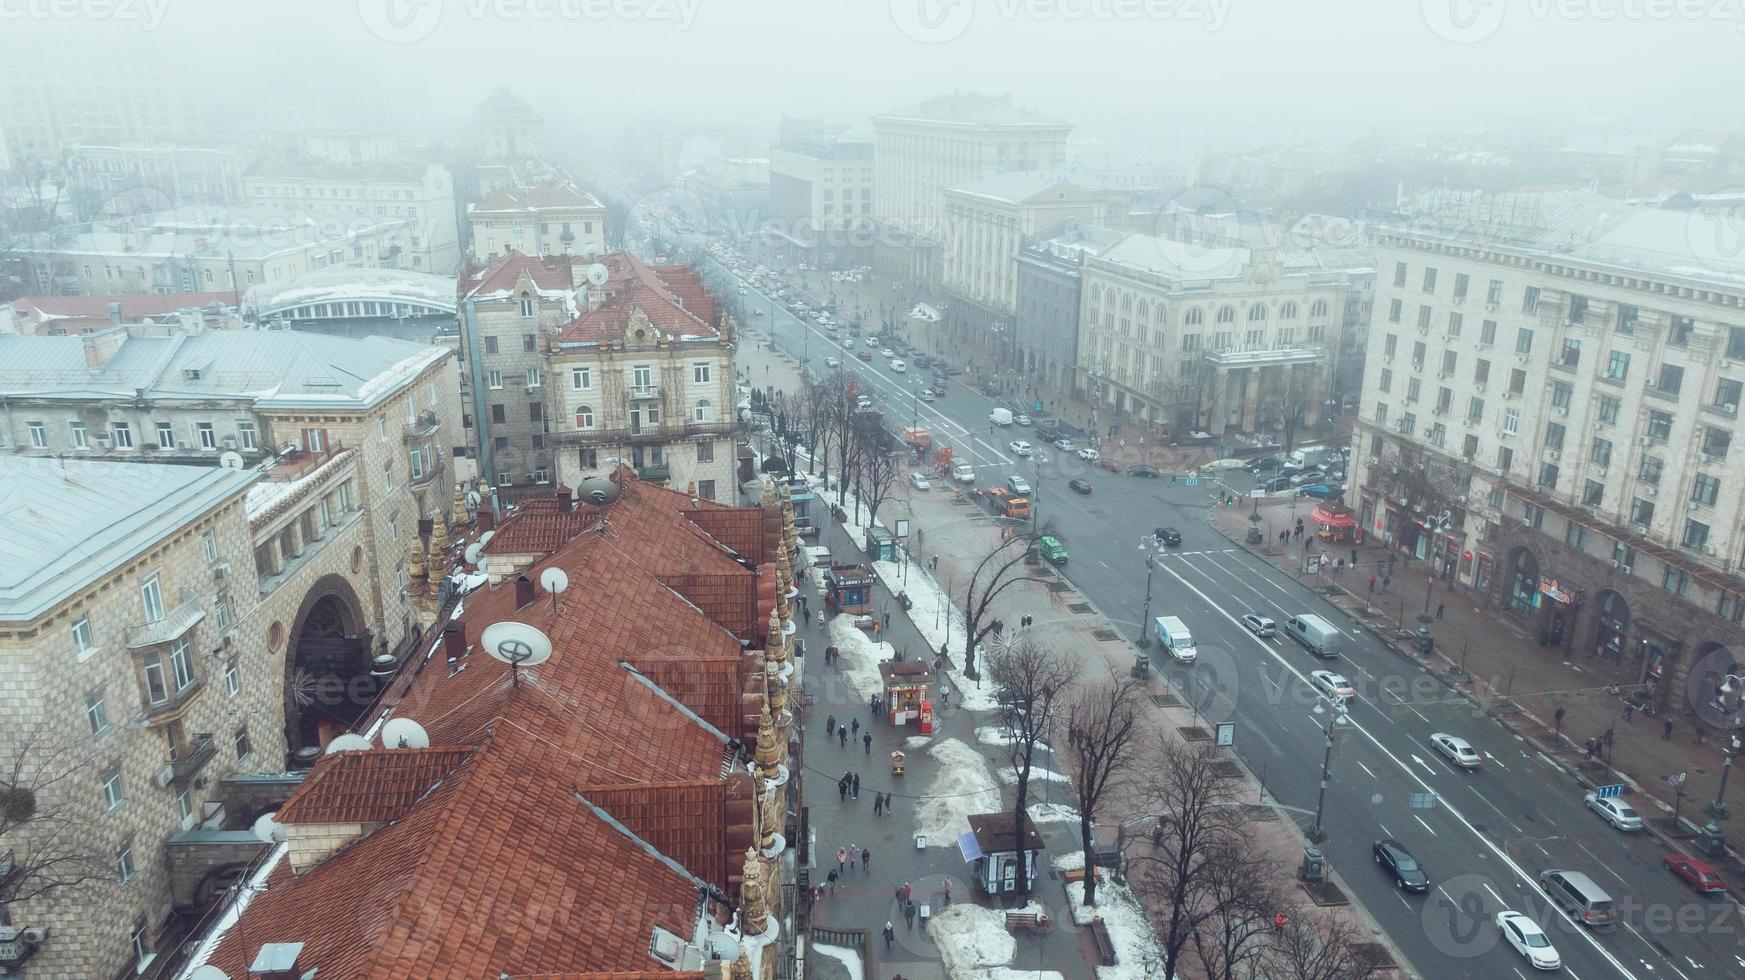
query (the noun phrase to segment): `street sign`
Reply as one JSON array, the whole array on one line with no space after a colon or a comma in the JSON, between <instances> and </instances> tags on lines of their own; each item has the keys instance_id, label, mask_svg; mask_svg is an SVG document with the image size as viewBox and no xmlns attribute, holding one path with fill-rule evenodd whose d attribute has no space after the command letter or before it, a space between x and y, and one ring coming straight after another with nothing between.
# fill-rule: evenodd
<instances>
[{"instance_id":1,"label":"street sign","mask_svg":"<svg viewBox=\"0 0 1745 980\"><path fill-rule=\"evenodd\" d=\"M1687 779L1686 773L1682 772L1668 776L1668 784L1674 786L1681 786Z\"/></svg>"},{"instance_id":2,"label":"street sign","mask_svg":"<svg viewBox=\"0 0 1745 980\"><path fill-rule=\"evenodd\" d=\"M1613 798L1621 796L1624 789L1623 784L1615 784L1598 787L1595 791L1596 798Z\"/></svg>"},{"instance_id":3,"label":"street sign","mask_svg":"<svg viewBox=\"0 0 1745 980\"><path fill-rule=\"evenodd\" d=\"M1216 730L1216 745L1220 747L1228 747L1234 744L1234 724L1229 722L1217 723Z\"/></svg>"},{"instance_id":4,"label":"street sign","mask_svg":"<svg viewBox=\"0 0 1745 980\"><path fill-rule=\"evenodd\" d=\"M1436 797L1434 793L1412 793L1409 806L1413 809L1433 809Z\"/></svg>"},{"instance_id":5,"label":"street sign","mask_svg":"<svg viewBox=\"0 0 1745 980\"><path fill-rule=\"evenodd\" d=\"M1185 480L1185 485L1191 487L1196 487L1200 485L1200 479L1197 477L1187 477Z\"/></svg>"},{"instance_id":6,"label":"street sign","mask_svg":"<svg viewBox=\"0 0 1745 980\"><path fill-rule=\"evenodd\" d=\"M908 537L910 520L898 517L895 522L895 535L899 540Z\"/></svg>"}]
</instances>

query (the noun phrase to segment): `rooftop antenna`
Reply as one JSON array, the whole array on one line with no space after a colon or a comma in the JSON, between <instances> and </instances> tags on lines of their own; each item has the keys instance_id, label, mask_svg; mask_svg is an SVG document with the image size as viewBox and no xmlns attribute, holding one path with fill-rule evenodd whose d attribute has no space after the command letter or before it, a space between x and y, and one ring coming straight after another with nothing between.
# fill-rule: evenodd
<instances>
[{"instance_id":1,"label":"rooftop antenna","mask_svg":"<svg viewBox=\"0 0 1745 980\"><path fill-rule=\"evenodd\" d=\"M252 833L263 842L270 843L283 843L286 837L284 826L277 820L274 813L266 813L257 818L252 827Z\"/></svg>"},{"instance_id":2,"label":"rooftop antenna","mask_svg":"<svg viewBox=\"0 0 1745 980\"><path fill-rule=\"evenodd\" d=\"M512 666L512 683L518 687L519 671L522 666L533 666L548 660L552 651L550 639L539 629L523 623L508 621L489 625L480 634L480 642L491 657Z\"/></svg>"},{"instance_id":3,"label":"rooftop antenna","mask_svg":"<svg viewBox=\"0 0 1745 980\"><path fill-rule=\"evenodd\" d=\"M239 470L244 467L244 459L240 453L232 450L228 450L221 453L219 457L219 463L220 467L228 469Z\"/></svg>"},{"instance_id":4,"label":"rooftop antenna","mask_svg":"<svg viewBox=\"0 0 1745 980\"><path fill-rule=\"evenodd\" d=\"M559 612L558 596L568 588L569 580L567 573L555 566L544 569L539 576L539 583L551 594L553 613Z\"/></svg>"},{"instance_id":5,"label":"rooftop antenna","mask_svg":"<svg viewBox=\"0 0 1745 980\"><path fill-rule=\"evenodd\" d=\"M421 724L410 718L392 718L385 723L382 730L382 738L384 749L405 748L421 749L430 747L430 739L428 733Z\"/></svg>"},{"instance_id":6,"label":"rooftop antenna","mask_svg":"<svg viewBox=\"0 0 1745 980\"><path fill-rule=\"evenodd\" d=\"M329 742L323 754L333 754L344 751L370 750L373 746L367 737L351 733L346 733L337 736Z\"/></svg>"},{"instance_id":7,"label":"rooftop antenna","mask_svg":"<svg viewBox=\"0 0 1745 980\"><path fill-rule=\"evenodd\" d=\"M597 287L605 285L609 277L609 271L604 264L596 262L590 265L587 271L587 277L590 284Z\"/></svg>"}]
</instances>

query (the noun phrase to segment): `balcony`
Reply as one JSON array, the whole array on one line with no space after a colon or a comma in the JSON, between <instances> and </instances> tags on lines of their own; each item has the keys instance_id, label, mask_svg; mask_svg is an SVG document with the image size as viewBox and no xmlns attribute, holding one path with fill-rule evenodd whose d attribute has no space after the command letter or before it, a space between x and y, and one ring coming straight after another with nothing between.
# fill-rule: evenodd
<instances>
[{"instance_id":1,"label":"balcony","mask_svg":"<svg viewBox=\"0 0 1745 980\"><path fill-rule=\"evenodd\" d=\"M169 765L173 782L184 782L192 778L216 753L216 745L213 735L204 733L196 735L172 755Z\"/></svg>"},{"instance_id":2,"label":"balcony","mask_svg":"<svg viewBox=\"0 0 1745 980\"><path fill-rule=\"evenodd\" d=\"M179 719L203 690L204 686L203 680L197 677L182 689L171 694L166 701L154 704L147 700L145 706L145 725L160 725Z\"/></svg>"},{"instance_id":3,"label":"balcony","mask_svg":"<svg viewBox=\"0 0 1745 980\"><path fill-rule=\"evenodd\" d=\"M639 479L648 482L662 482L671 478L671 468L669 464L661 463L642 466L636 468Z\"/></svg>"},{"instance_id":4,"label":"balcony","mask_svg":"<svg viewBox=\"0 0 1745 980\"><path fill-rule=\"evenodd\" d=\"M181 637L204 618L205 612L196 599L190 599L171 610L156 621L127 627L125 631L125 642L128 649L139 649L171 642Z\"/></svg>"},{"instance_id":5,"label":"balcony","mask_svg":"<svg viewBox=\"0 0 1745 980\"><path fill-rule=\"evenodd\" d=\"M418 414L417 419L404 423L402 433L404 442L409 443L417 442L436 433L439 426L439 419L434 411L427 410Z\"/></svg>"},{"instance_id":6,"label":"balcony","mask_svg":"<svg viewBox=\"0 0 1745 980\"><path fill-rule=\"evenodd\" d=\"M410 484L415 487L419 487L429 484L438 476L442 474L445 468L445 454L440 450L435 450L430 454L432 458L422 466L422 471L411 475Z\"/></svg>"},{"instance_id":7,"label":"balcony","mask_svg":"<svg viewBox=\"0 0 1745 980\"><path fill-rule=\"evenodd\" d=\"M635 401L660 399L661 395L660 385L656 384L632 385L625 388L627 400Z\"/></svg>"}]
</instances>

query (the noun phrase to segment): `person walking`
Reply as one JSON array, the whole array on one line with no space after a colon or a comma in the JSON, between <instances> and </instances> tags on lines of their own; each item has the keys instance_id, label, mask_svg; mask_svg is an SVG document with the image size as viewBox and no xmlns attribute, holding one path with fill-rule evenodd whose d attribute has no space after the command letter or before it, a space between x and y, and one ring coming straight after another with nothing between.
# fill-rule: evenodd
<instances>
[{"instance_id":1,"label":"person walking","mask_svg":"<svg viewBox=\"0 0 1745 980\"><path fill-rule=\"evenodd\" d=\"M836 726L836 720L832 714L827 717L826 723L827 735L834 735Z\"/></svg>"},{"instance_id":2,"label":"person walking","mask_svg":"<svg viewBox=\"0 0 1745 980\"><path fill-rule=\"evenodd\" d=\"M837 871L842 871L847 862L848 854L846 847L839 847L837 854Z\"/></svg>"},{"instance_id":3,"label":"person walking","mask_svg":"<svg viewBox=\"0 0 1745 980\"><path fill-rule=\"evenodd\" d=\"M903 901L902 906L907 928L912 930L916 910L913 902Z\"/></svg>"},{"instance_id":4,"label":"person walking","mask_svg":"<svg viewBox=\"0 0 1745 980\"><path fill-rule=\"evenodd\" d=\"M835 885L839 877L838 871L832 870L827 877L828 893L833 895Z\"/></svg>"},{"instance_id":5,"label":"person walking","mask_svg":"<svg viewBox=\"0 0 1745 980\"><path fill-rule=\"evenodd\" d=\"M1443 602L1438 602L1436 610L1435 617L1438 620L1442 620L1444 612L1445 606Z\"/></svg>"},{"instance_id":6,"label":"person walking","mask_svg":"<svg viewBox=\"0 0 1745 980\"><path fill-rule=\"evenodd\" d=\"M807 596L802 593L797 597L800 609L802 622L809 618L808 607L808 601Z\"/></svg>"},{"instance_id":7,"label":"person walking","mask_svg":"<svg viewBox=\"0 0 1745 980\"><path fill-rule=\"evenodd\" d=\"M912 889L910 883L904 882L900 887L901 898L906 903L911 902L912 898Z\"/></svg>"},{"instance_id":8,"label":"person walking","mask_svg":"<svg viewBox=\"0 0 1745 980\"><path fill-rule=\"evenodd\" d=\"M839 746L845 748L848 736L848 729L844 726L838 726L837 731L839 738Z\"/></svg>"},{"instance_id":9,"label":"person walking","mask_svg":"<svg viewBox=\"0 0 1745 980\"><path fill-rule=\"evenodd\" d=\"M943 905L949 905L951 901L951 883L949 878L943 878Z\"/></svg>"},{"instance_id":10,"label":"person walking","mask_svg":"<svg viewBox=\"0 0 1745 980\"><path fill-rule=\"evenodd\" d=\"M862 735L862 740L865 750L865 755L870 756L870 750L872 738L870 731Z\"/></svg>"},{"instance_id":11,"label":"person walking","mask_svg":"<svg viewBox=\"0 0 1745 980\"><path fill-rule=\"evenodd\" d=\"M1373 595L1377 584L1377 577L1372 574L1368 579L1367 585L1369 593Z\"/></svg>"},{"instance_id":12,"label":"person walking","mask_svg":"<svg viewBox=\"0 0 1745 980\"><path fill-rule=\"evenodd\" d=\"M847 864L848 870L852 870L859 860L860 850L859 846L851 844L847 850L848 857Z\"/></svg>"},{"instance_id":13,"label":"person walking","mask_svg":"<svg viewBox=\"0 0 1745 980\"><path fill-rule=\"evenodd\" d=\"M838 781L839 791L839 798L841 802L846 802L849 784L845 778Z\"/></svg>"},{"instance_id":14,"label":"person walking","mask_svg":"<svg viewBox=\"0 0 1745 980\"><path fill-rule=\"evenodd\" d=\"M1626 706L1624 711L1623 718L1627 723L1631 723L1633 714L1636 707L1635 702L1626 700Z\"/></svg>"},{"instance_id":15,"label":"person walking","mask_svg":"<svg viewBox=\"0 0 1745 980\"><path fill-rule=\"evenodd\" d=\"M860 856L863 873L870 874L870 847L862 848Z\"/></svg>"},{"instance_id":16,"label":"person walking","mask_svg":"<svg viewBox=\"0 0 1745 980\"><path fill-rule=\"evenodd\" d=\"M893 925L888 919L883 928L883 936L888 951L891 949L895 934Z\"/></svg>"},{"instance_id":17,"label":"person walking","mask_svg":"<svg viewBox=\"0 0 1745 980\"><path fill-rule=\"evenodd\" d=\"M1663 722L1663 740L1670 740L1674 731L1674 723L1672 719L1668 718Z\"/></svg>"},{"instance_id":18,"label":"person walking","mask_svg":"<svg viewBox=\"0 0 1745 980\"><path fill-rule=\"evenodd\" d=\"M857 716L856 718L852 719L851 732L853 735L858 736L860 727L860 722Z\"/></svg>"},{"instance_id":19,"label":"person walking","mask_svg":"<svg viewBox=\"0 0 1745 980\"><path fill-rule=\"evenodd\" d=\"M876 817L882 815L884 806L882 793L875 793L874 806L874 811Z\"/></svg>"},{"instance_id":20,"label":"person walking","mask_svg":"<svg viewBox=\"0 0 1745 980\"><path fill-rule=\"evenodd\" d=\"M858 795L860 786L860 778L857 772L852 777L852 789L851 794L853 798L858 799Z\"/></svg>"}]
</instances>

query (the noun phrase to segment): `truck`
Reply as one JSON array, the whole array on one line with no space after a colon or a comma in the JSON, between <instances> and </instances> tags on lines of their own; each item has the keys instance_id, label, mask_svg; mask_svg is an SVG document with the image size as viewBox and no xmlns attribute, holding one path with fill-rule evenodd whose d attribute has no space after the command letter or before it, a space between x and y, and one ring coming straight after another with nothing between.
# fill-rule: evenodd
<instances>
[{"instance_id":1,"label":"truck","mask_svg":"<svg viewBox=\"0 0 1745 980\"><path fill-rule=\"evenodd\" d=\"M904 443L919 455L924 456L933 444L929 430L918 427L904 427L901 432Z\"/></svg>"},{"instance_id":2,"label":"truck","mask_svg":"<svg viewBox=\"0 0 1745 980\"><path fill-rule=\"evenodd\" d=\"M1292 452L1289 458L1289 462L1300 470L1315 466L1336 463L1343 458L1339 449L1317 445L1302 447Z\"/></svg>"},{"instance_id":3,"label":"truck","mask_svg":"<svg viewBox=\"0 0 1745 980\"><path fill-rule=\"evenodd\" d=\"M1010 409L1004 408L995 408L990 413L988 417L991 422L998 426L1009 426L1013 424L1014 416Z\"/></svg>"},{"instance_id":4,"label":"truck","mask_svg":"<svg viewBox=\"0 0 1745 980\"><path fill-rule=\"evenodd\" d=\"M999 516L1022 519L1030 517L1029 499L1014 494L1004 487L993 487L987 491L994 511Z\"/></svg>"},{"instance_id":5,"label":"truck","mask_svg":"<svg viewBox=\"0 0 1745 980\"><path fill-rule=\"evenodd\" d=\"M1316 657L1330 659L1339 656L1342 649L1343 634L1322 617L1312 613L1299 613L1288 618L1285 623L1285 632L1294 638Z\"/></svg>"},{"instance_id":6,"label":"truck","mask_svg":"<svg viewBox=\"0 0 1745 980\"><path fill-rule=\"evenodd\" d=\"M1193 663L1197 656L1193 638L1185 623L1178 616L1157 616L1153 623L1154 633L1159 644L1177 660L1184 663Z\"/></svg>"}]
</instances>

